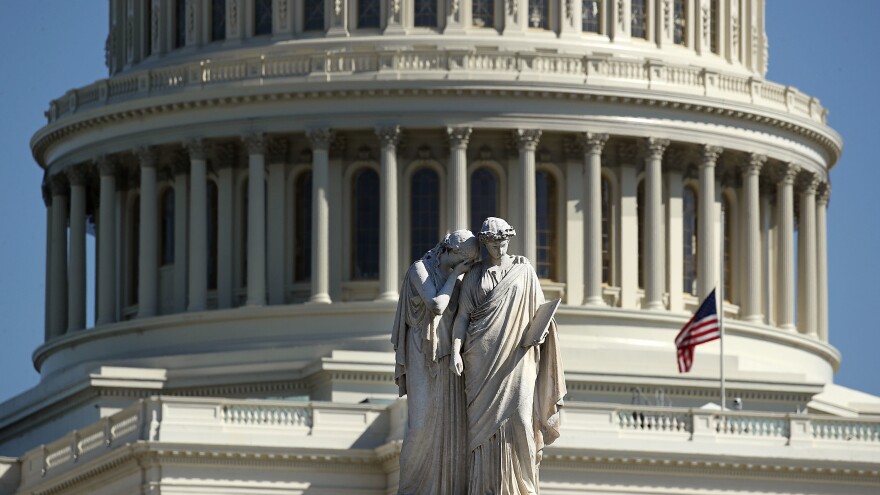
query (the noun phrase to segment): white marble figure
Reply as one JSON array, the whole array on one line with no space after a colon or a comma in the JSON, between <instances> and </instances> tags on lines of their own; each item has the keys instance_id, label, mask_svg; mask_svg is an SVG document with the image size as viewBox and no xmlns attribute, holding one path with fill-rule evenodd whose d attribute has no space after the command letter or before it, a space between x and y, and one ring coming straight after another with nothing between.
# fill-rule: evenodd
<instances>
[{"instance_id":1,"label":"white marble figure","mask_svg":"<svg viewBox=\"0 0 880 495\"><path fill-rule=\"evenodd\" d=\"M450 369L449 358L451 352L452 328L457 307L459 280L479 256L479 243L469 230L459 230L450 234L409 268L402 285L392 336L396 359L395 380L399 387L399 396L407 395L408 419L400 458L399 495L440 495L463 494L466 489L466 427L463 380Z\"/></svg>"},{"instance_id":2,"label":"white marble figure","mask_svg":"<svg viewBox=\"0 0 880 495\"><path fill-rule=\"evenodd\" d=\"M558 438L560 427L559 409L566 392L555 321L551 321L549 332L543 341L534 342L526 335L530 322L544 299L537 275L526 257L507 255L509 238L517 234L504 219L489 217L484 222L478 237L485 248L484 259L466 274L461 285L454 334L451 366L456 375L464 375L466 401L468 485L466 491L452 491L447 493L510 495L538 494L538 468L544 447Z\"/></svg>"}]
</instances>

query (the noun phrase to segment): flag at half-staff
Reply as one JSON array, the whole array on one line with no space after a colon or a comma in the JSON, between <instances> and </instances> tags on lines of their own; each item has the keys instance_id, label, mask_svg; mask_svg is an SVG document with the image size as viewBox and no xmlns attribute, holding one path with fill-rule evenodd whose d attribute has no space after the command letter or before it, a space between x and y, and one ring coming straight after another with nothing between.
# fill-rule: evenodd
<instances>
[{"instance_id":1,"label":"flag at half-staff","mask_svg":"<svg viewBox=\"0 0 880 495\"><path fill-rule=\"evenodd\" d=\"M718 315L715 292L714 288L711 293L706 297L696 312L679 333L675 340L679 372L687 372L692 368L694 353L694 348L698 345L721 338L721 332Z\"/></svg>"}]
</instances>

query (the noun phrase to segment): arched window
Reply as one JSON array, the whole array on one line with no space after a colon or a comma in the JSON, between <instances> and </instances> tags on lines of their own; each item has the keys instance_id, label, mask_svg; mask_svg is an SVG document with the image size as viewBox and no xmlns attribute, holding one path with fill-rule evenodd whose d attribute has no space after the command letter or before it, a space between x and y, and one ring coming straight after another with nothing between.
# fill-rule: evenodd
<instances>
[{"instance_id":1,"label":"arched window","mask_svg":"<svg viewBox=\"0 0 880 495\"><path fill-rule=\"evenodd\" d=\"M174 27L174 48L183 48L186 43L186 0L175 0Z\"/></svg>"},{"instance_id":2,"label":"arched window","mask_svg":"<svg viewBox=\"0 0 880 495\"><path fill-rule=\"evenodd\" d=\"M474 27L495 28L494 16L495 18L494 8L495 0L472 0L472 22Z\"/></svg>"},{"instance_id":3,"label":"arched window","mask_svg":"<svg viewBox=\"0 0 880 495\"><path fill-rule=\"evenodd\" d=\"M254 34L258 36L263 35L271 34L273 21L272 16L272 0L254 0Z\"/></svg>"},{"instance_id":4,"label":"arched window","mask_svg":"<svg viewBox=\"0 0 880 495\"><path fill-rule=\"evenodd\" d=\"M645 183L642 179L637 186L637 220L638 226L637 230L638 268L638 282L640 289L645 287L644 279L645 251L644 247L645 229Z\"/></svg>"},{"instance_id":5,"label":"arched window","mask_svg":"<svg viewBox=\"0 0 880 495\"><path fill-rule=\"evenodd\" d=\"M528 0L528 24L530 28L539 29L549 29L550 9L550 0Z\"/></svg>"},{"instance_id":6,"label":"arched window","mask_svg":"<svg viewBox=\"0 0 880 495\"><path fill-rule=\"evenodd\" d=\"M130 241L129 248L128 271L128 305L134 305L138 304L139 266L140 222L140 203L139 198L136 194L131 203L129 228L130 226L129 237Z\"/></svg>"},{"instance_id":7,"label":"arched window","mask_svg":"<svg viewBox=\"0 0 880 495\"><path fill-rule=\"evenodd\" d=\"M174 263L175 225L175 197L173 189L169 188L163 192L161 199L161 220L160 243L161 255L160 260L162 266Z\"/></svg>"},{"instance_id":8,"label":"arched window","mask_svg":"<svg viewBox=\"0 0 880 495\"><path fill-rule=\"evenodd\" d=\"M379 177L376 171L366 168L356 174L353 181L354 195L352 219L353 219L352 266L352 280L379 279L379 258L380 190Z\"/></svg>"},{"instance_id":9,"label":"arched window","mask_svg":"<svg viewBox=\"0 0 880 495\"><path fill-rule=\"evenodd\" d=\"M631 36L635 38L640 38L647 39L647 13L646 0L631 0Z\"/></svg>"},{"instance_id":10,"label":"arched window","mask_svg":"<svg viewBox=\"0 0 880 495\"><path fill-rule=\"evenodd\" d=\"M696 190L689 185L684 187L683 196L683 289L686 293L697 294L697 252L698 200Z\"/></svg>"},{"instance_id":11,"label":"arched window","mask_svg":"<svg viewBox=\"0 0 880 495\"><path fill-rule=\"evenodd\" d=\"M294 218L294 281L305 281L311 279L311 257L312 209L312 171L302 173L296 178L294 186L295 209Z\"/></svg>"},{"instance_id":12,"label":"arched window","mask_svg":"<svg viewBox=\"0 0 880 495\"><path fill-rule=\"evenodd\" d=\"M732 202L726 194L722 194L722 208L724 212L723 237L723 268L724 300L730 302L734 300L733 293L733 261L734 257L733 246L733 213Z\"/></svg>"},{"instance_id":13,"label":"arched window","mask_svg":"<svg viewBox=\"0 0 880 495\"><path fill-rule=\"evenodd\" d=\"M611 230L612 221L611 216L612 199L611 184L607 177L601 177L601 205L602 257L602 282L607 285L612 286L612 263Z\"/></svg>"},{"instance_id":14,"label":"arched window","mask_svg":"<svg viewBox=\"0 0 880 495\"><path fill-rule=\"evenodd\" d=\"M379 0L357 0L357 11L358 17L357 28L380 28L380 4Z\"/></svg>"},{"instance_id":15,"label":"arched window","mask_svg":"<svg viewBox=\"0 0 880 495\"><path fill-rule=\"evenodd\" d=\"M600 0L582 0L582 31L585 32L599 33L600 29L600 21L601 9Z\"/></svg>"},{"instance_id":16,"label":"arched window","mask_svg":"<svg viewBox=\"0 0 880 495\"><path fill-rule=\"evenodd\" d=\"M322 31L325 29L324 0L304 0L303 5L303 27L304 31Z\"/></svg>"},{"instance_id":17,"label":"arched window","mask_svg":"<svg viewBox=\"0 0 880 495\"><path fill-rule=\"evenodd\" d=\"M437 27L437 0L414 0L414 26L419 27Z\"/></svg>"},{"instance_id":18,"label":"arched window","mask_svg":"<svg viewBox=\"0 0 880 495\"><path fill-rule=\"evenodd\" d=\"M207 263L207 288L214 291L217 287L218 259L218 189L215 181L208 181L207 186L207 232L208 250L207 254L208 258Z\"/></svg>"},{"instance_id":19,"label":"arched window","mask_svg":"<svg viewBox=\"0 0 880 495\"><path fill-rule=\"evenodd\" d=\"M411 179L410 223L411 239L411 261L417 260L437 243L439 234L439 179L437 174L432 168L422 168L414 173Z\"/></svg>"},{"instance_id":20,"label":"arched window","mask_svg":"<svg viewBox=\"0 0 880 495\"><path fill-rule=\"evenodd\" d=\"M718 54L719 53L718 32L718 26L719 4L719 0L710 0L709 7L709 32L710 48L711 52Z\"/></svg>"},{"instance_id":21,"label":"arched window","mask_svg":"<svg viewBox=\"0 0 880 495\"><path fill-rule=\"evenodd\" d=\"M492 170L487 167L481 167L473 172L471 179L470 195L471 221L472 229L475 234L478 234L484 220L488 217L498 215L498 180L496 175Z\"/></svg>"},{"instance_id":22,"label":"arched window","mask_svg":"<svg viewBox=\"0 0 880 495\"><path fill-rule=\"evenodd\" d=\"M537 215L536 219L537 235L537 273L540 278L556 280L558 263L557 259L558 239L557 235L558 229L557 225L558 215L558 186L555 178L549 171L537 171L536 176L536 199Z\"/></svg>"},{"instance_id":23,"label":"arched window","mask_svg":"<svg viewBox=\"0 0 880 495\"><path fill-rule=\"evenodd\" d=\"M226 0L211 0L211 40L214 41L224 40L226 37Z\"/></svg>"},{"instance_id":24,"label":"arched window","mask_svg":"<svg viewBox=\"0 0 880 495\"><path fill-rule=\"evenodd\" d=\"M687 27L687 4L686 0L675 0L674 2L673 37L674 43L680 45L686 45Z\"/></svg>"}]
</instances>

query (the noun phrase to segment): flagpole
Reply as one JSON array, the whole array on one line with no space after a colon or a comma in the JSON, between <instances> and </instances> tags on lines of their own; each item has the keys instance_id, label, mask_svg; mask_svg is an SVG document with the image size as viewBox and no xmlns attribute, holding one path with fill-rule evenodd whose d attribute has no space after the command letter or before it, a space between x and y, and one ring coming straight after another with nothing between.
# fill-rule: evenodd
<instances>
[{"instance_id":1,"label":"flagpole","mask_svg":"<svg viewBox=\"0 0 880 495\"><path fill-rule=\"evenodd\" d=\"M720 246L719 252L720 256L719 282L717 293L719 296L717 300L719 324L720 336L720 381L721 409L724 410L726 406L725 377L724 372L724 299L724 285L725 275L724 270L725 266L724 259L725 254L724 245L725 225L724 221L725 217L725 212L722 202L721 211Z\"/></svg>"}]
</instances>

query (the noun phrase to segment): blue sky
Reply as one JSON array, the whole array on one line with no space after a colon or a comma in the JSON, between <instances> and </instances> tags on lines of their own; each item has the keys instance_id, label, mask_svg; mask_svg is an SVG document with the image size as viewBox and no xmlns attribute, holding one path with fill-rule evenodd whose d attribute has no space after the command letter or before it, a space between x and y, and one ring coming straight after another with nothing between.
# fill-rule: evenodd
<instances>
[{"instance_id":1,"label":"blue sky","mask_svg":"<svg viewBox=\"0 0 880 495\"><path fill-rule=\"evenodd\" d=\"M835 382L880 396L877 353L880 348L880 329L872 309L878 303L880 274L880 203L873 198L880 186L876 121L880 116L880 93L877 89L880 36L875 24L880 17L880 2L869 0L834 2L815 0L767 0L767 29L770 42L770 81L793 85L818 99L830 110L829 123L845 138L844 156L832 172L833 190L829 212L829 249L831 342L843 354L843 363ZM45 236L45 211L40 192L41 171L33 161L28 144L33 133L46 123L43 114L52 98L106 76L103 47L108 25L107 1L61 0L37 0L7 4L0 19L0 168L0 244L0 392L0 402L37 383L38 377L31 363L31 353L43 340Z\"/></svg>"}]
</instances>

